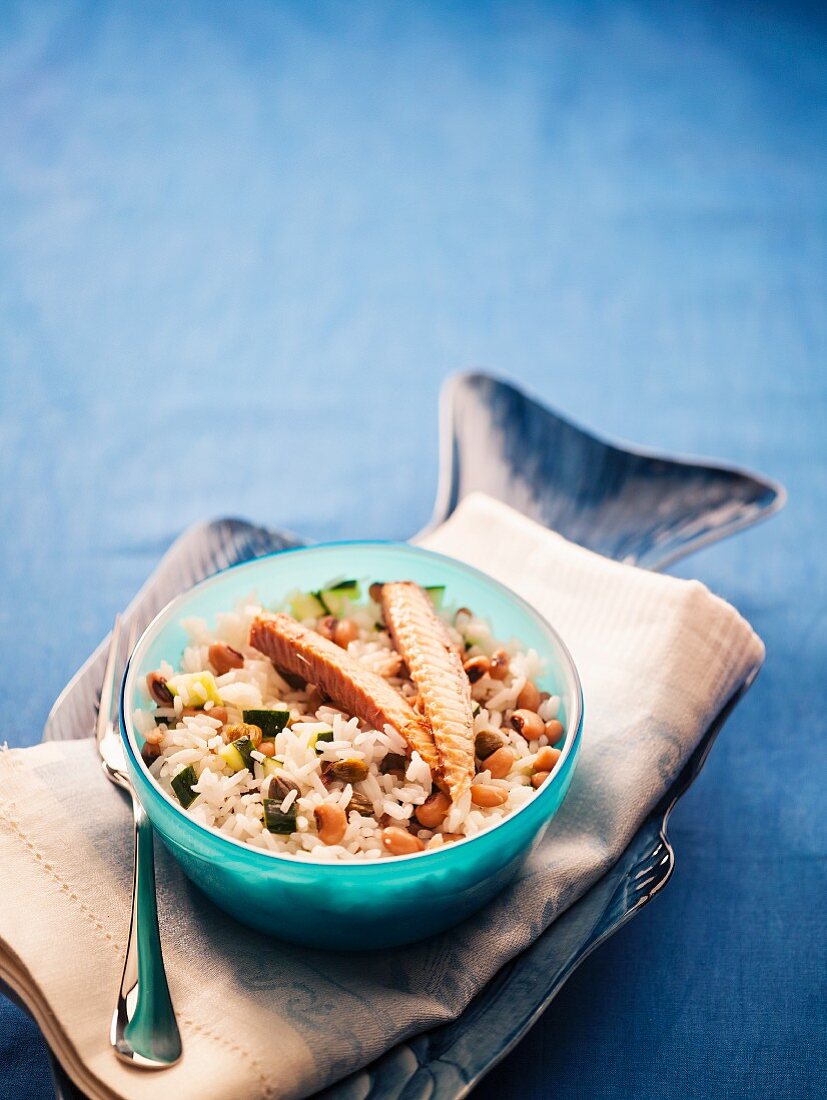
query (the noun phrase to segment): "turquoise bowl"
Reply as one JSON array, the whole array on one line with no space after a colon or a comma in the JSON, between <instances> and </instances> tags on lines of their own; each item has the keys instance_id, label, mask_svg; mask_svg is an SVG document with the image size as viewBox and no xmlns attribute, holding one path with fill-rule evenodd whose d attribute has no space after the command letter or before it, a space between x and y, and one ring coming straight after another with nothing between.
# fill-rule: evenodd
<instances>
[{"instance_id":1,"label":"turquoise bowl","mask_svg":"<svg viewBox=\"0 0 827 1100\"><path fill-rule=\"evenodd\" d=\"M579 746L583 708L580 680L567 648L549 624L518 596L491 578L453 559L404 544L349 541L288 550L227 569L193 587L166 606L146 629L130 657L121 689L120 724L129 772L139 797L157 833L189 878L216 904L243 923L278 938L307 946L354 950L387 948L415 941L447 929L472 914L506 886L541 839L570 786ZM198 823L154 782L140 755L141 741L131 720L136 706L147 706L144 677L164 659L175 665L187 641L180 620L196 615L214 624L216 615L252 593L264 605L278 605L291 589L315 590L343 577L414 580L424 586L446 585L445 602L468 607L489 620L498 638L515 637L537 650L547 665L539 686L561 697L561 719L567 729L562 754L553 773L531 801L491 830L440 850L369 863L322 864L249 847Z\"/></svg>"}]
</instances>

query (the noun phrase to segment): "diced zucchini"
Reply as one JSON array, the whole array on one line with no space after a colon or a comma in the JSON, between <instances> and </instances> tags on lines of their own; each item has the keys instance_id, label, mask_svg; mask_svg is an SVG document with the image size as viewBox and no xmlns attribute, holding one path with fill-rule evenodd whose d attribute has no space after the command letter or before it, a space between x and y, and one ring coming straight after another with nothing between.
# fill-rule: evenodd
<instances>
[{"instance_id":1,"label":"diced zucchini","mask_svg":"<svg viewBox=\"0 0 827 1100\"><path fill-rule=\"evenodd\" d=\"M475 703L473 707L472 712L473 717L478 716L481 710L481 706L479 703Z\"/></svg>"},{"instance_id":2,"label":"diced zucchini","mask_svg":"<svg viewBox=\"0 0 827 1100\"><path fill-rule=\"evenodd\" d=\"M252 751L254 750L254 746L250 738L245 736L237 739L231 743L235 747L242 758L246 767L253 773L255 762L251 755Z\"/></svg>"},{"instance_id":3,"label":"diced zucchini","mask_svg":"<svg viewBox=\"0 0 827 1100\"><path fill-rule=\"evenodd\" d=\"M194 673L183 673L169 678L166 683L169 690L173 696L181 695L185 705L200 707L207 701L211 701L215 704L222 705L222 700L213 673L208 671Z\"/></svg>"},{"instance_id":4,"label":"diced zucchini","mask_svg":"<svg viewBox=\"0 0 827 1100\"><path fill-rule=\"evenodd\" d=\"M427 586L424 591L429 595L435 607L439 610L442 606L445 592L445 585L438 585L436 586Z\"/></svg>"},{"instance_id":5,"label":"diced zucchini","mask_svg":"<svg viewBox=\"0 0 827 1100\"><path fill-rule=\"evenodd\" d=\"M318 742L330 742L334 740L334 733L332 729L327 730L323 730L311 735L308 743L308 747L315 748L317 752L321 751L318 747Z\"/></svg>"},{"instance_id":6,"label":"diced zucchini","mask_svg":"<svg viewBox=\"0 0 827 1100\"><path fill-rule=\"evenodd\" d=\"M230 768L234 772L238 772L244 769L247 765L241 753L234 742L222 746L217 750L217 754Z\"/></svg>"},{"instance_id":7,"label":"diced zucchini","mask_svg":"<svg viewBox=\"0 0 827 1100\"><path fill-rule=\"evenodd\" d=\"M325 607L316 594L298 591L289 598L289 605L291 613L297 620L315 619L327 613Z\"/></svg>"},{"instance_id":8,"label":"diced zucchini","mask_svg":"<svg viewBox=\"0 0 827 1100\"><path fill-rule=\"evenodd\" d=\"M283 767L284 763L282 759L275 757L265 759L262 764L265 777L277 774Z\"/></svg>"},{"instance_id":9,"label":"diced zucchini","mask_svg":"<svg viewBox=\"0 0 827 1100\"><path fill-rule=\"evenodd\" d=\"M244 722L257 726L262 730L262 735L265 740L274 738L288 723L290 716L290 710L260 709L246 709L242 711Z\"/></svg>"},{"instance_id":10,"label":"diced zucchini","mask_svg":"<svg viewBox=\"0 0 827 1100\"><path fill-rule=\"evenodd\" d=\"M360 598L360 586L358 580L346 580L321 590L316 594L330 615L340 615L345 609L348 601L355 602Z\"/></svg>"},{"instance_id":11,"label":"diced zucchini","mask_svg":"<svg viewBox=\"0 0 827 1100\"><path fill-rule=\"evenodd\" d=\"M295 802L285 814L280 809L281 802L273 799L263 799L265 828L271 833L289 835L295 831L297 815L295 808Z\"/></svg>"},{"instance_id":12,"label":"diced zucchini","mask_svg":"<svg viewBox=\"0 0 827 1100\"><path fill-rule=\"evenodd\" d=\"M180 803L186 810L199 795L193 789L198 780L194 767L190 764L180 772L172 779L171 784L173 790Z\"/></svg>"}]
</instances>

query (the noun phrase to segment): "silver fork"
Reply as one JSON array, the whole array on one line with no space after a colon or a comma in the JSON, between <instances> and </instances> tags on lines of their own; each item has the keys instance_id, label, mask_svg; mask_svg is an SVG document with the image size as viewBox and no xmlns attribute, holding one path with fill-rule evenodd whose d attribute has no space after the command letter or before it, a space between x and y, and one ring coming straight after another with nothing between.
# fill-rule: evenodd
<instances>
[{"instance_id":1,"label":"silver fork","mask_svg":"<svg viewBox=\"0 0 827 1100\"><path fill-rule=\"evenodd\" d=\"M117 617L113 628L102 686L96 732L96 738L104 772L109 780L129 793L133 806L135 847L131 917L124 968L110 1031L110 1042L118 1056L133 1066L150 1069L163 1069L175 1064L181 1057L182 1043L170 996L162 955L157 912L152 826L134 790L127 771L122 742L111 717L122 620ZM126 654L131 654L135 633L133 624Z\"/></svg>"}]
</instances>

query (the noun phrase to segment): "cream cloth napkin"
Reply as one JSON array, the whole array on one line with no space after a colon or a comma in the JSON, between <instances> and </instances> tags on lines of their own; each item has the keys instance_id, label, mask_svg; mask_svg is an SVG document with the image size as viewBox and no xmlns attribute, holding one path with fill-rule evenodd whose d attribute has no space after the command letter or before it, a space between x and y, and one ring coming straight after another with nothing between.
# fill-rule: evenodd
<instances>
[{"instance_id":1,"label":"cream cloth napkin","mask_svg":"<svg viewBox=\"0 0 827 1100\"><path fill-rule=\"evenodd\" d=\"M160 920L171 991L181 1025L185 1054L181 1064L159 1076L124 1067L112 1054L106 1038L125 947L131 880L131 818L124 797L102 777L92 742L52 743L0 753L0 974L26 1001L69 1074L90 1097L287 1098L306 1096L367 1063L407 1036L453 1019L506 961L522 950L611 866L676 776L711 720L764 656L763 644L736 611L700 584L645 572L580 549L498 502L477 494L466 499L446 523L423 540L424 545L477 566L512 587L557 626L572 651L583 681L586 720L581 755L571 791L547 836L518 880L480 914L438 938L390 953L339 956L274 942L236 924L199 895L157 843Z\"/></svg>"}]
</instances>

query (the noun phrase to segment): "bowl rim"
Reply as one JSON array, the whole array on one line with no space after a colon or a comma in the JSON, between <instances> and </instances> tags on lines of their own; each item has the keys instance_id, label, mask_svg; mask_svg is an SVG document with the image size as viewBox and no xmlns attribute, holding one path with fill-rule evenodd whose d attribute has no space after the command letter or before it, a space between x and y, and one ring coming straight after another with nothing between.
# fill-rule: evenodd
<instances>
[{"instance_id":1,"label":"bowl rim","mask_svg":"<svg viewBox=\"0 0 827 1100\"><path fill-rule=\"evenodd\" d=\"M286 863L292 867L325 869L335 873L370 871L385 865L390 867L423 857L444 858L509 825L551 792L570 757L576 756L583 729L584 703L582 685L577 667L566 644L556 629L527 601L506 585L482 571L456 558L399 540L367 539L347 539L288 547L226 566L191 586L167 602L144 628L127 659L119 690L119 727L121 739L131 763L147 782L154 794L171 807L189 826L211 838L238 848L254 860L259 857ZM251 846L195 819L165 791L151 774L136 745L134 723L131 714L127 717L125 705L127 684L132 673L134 657L192 594L210 587L229 573L260 565L268 560L294 554L346 548L382 547L443 561L477 578L487 585L497 588L539 624L555 645L571 682L573 715L568 716L568 731L574 729L573 735L567 737L560 756L551 772L534 797L492 826L474 835L438 848L399 856L386 860L341 860L327 862L291 853L281 853Z\"/></svg>"}]
</instances>

